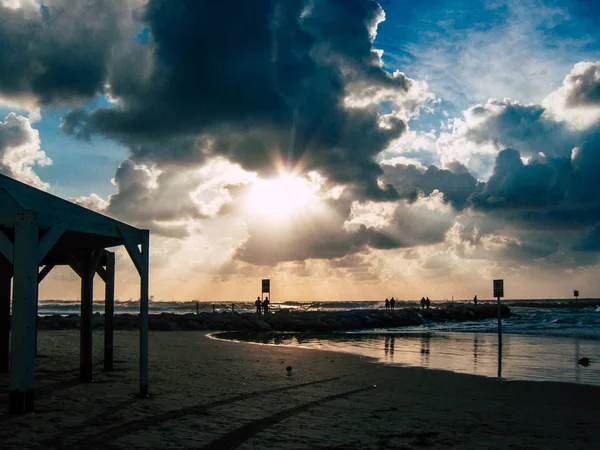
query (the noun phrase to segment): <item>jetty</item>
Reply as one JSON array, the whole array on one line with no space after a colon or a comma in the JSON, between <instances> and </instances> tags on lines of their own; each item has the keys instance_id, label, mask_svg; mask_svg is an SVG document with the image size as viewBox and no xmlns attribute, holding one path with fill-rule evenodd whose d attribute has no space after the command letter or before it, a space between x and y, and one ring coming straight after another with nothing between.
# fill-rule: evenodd
<instances>
[{"instance_id":1,"label":"jetty","mask_svg":"<svg viewBox=\"0 0 600 450\"><path fill-rule=\"evenodd\" d=\"M204 330L219 331L285 331L320 332L397 327L418 325L429 322L470 321L497 318L498 309L496 305L486 305L450 304L444 306L428 309L414 307L402 308L394 310L376 309L366 309L327 311L301 311L285 309L259 316L249 312L202 312L198 314L175 314L169 313L149 314L149 329L159 331ZM38 329L75 329L79 327L80 321L78 315L61 316L53 315L39 318ZM139 325L138 314L116 314L113 319L115 330L135 330ZM100 330L104 325L104 315L98 313L93 316L93 328ZM508 306L502 305L501 312L503 318L514 315Z\"/></svg>"}]
</instances>

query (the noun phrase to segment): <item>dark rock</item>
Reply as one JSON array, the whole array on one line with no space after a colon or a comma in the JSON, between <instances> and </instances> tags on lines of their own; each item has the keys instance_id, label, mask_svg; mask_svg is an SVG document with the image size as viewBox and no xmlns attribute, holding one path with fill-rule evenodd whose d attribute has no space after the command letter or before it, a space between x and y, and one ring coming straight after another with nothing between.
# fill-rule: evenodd
<instances>
[{"instance_id":1,"label":"dark rock","mask_svg":"<svg viewBox=\"0 0 600 450\"><path fill-rule=\"evenodd\" d=\"M583 365L581 366L588 367L590 364L590 359L586 357L585 357L578 359L578 364Z\"/></svg>"},{"instance_id":2,"label":"dark rock","mask_svg":"<svg viewBox=\"0 0 600 450\"><path fill-rule=\"evenodd\" d=\"M423 310L418 308L401 308L391 312L382 310L320 311L304 311L284 310L258 318L255 313L230 313L173 314L167 313L149 315L149 326L151 330L169 331L184 330L219 330L256 332L265 331L288 331L305 332L310 331L327 332L346 330L417 325L427 322L440 322L488 319L497 317L497 306L493 304L487 305L479 305L475 310L471 305L453 304ZM39 329L75 329L80 327L79 315L64 316L54 315L39 318ZM114 320L115 330L134 330L139 328L139 316L135 314L116 314ZM93 325L95 329L104 327L104 316L94 314ZM501 310L502 317L509 317L513 315L508 306L502 305ZM585 365L581 361L590 359L582 358L579 363Z\"/></svg>"}]
</instances>

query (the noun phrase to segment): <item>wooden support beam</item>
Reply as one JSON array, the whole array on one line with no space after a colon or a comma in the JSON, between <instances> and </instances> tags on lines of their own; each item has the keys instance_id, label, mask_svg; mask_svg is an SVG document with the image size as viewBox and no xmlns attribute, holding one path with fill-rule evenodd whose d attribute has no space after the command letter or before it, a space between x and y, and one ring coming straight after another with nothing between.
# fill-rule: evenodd
<instances>
[{"instance_id":1,"label":"wooden support beam","mask_svg":"<svg viewBox=\"0 0 600 450\"><path fill-rule=\"evenodd\" d=\"M10 311L11 289L12 266L6 262L0 260L0 373L8 373L9 369L10 339Z\"/></svg>"},{"instance_id":2,"label":"wooden support beam","mask_svg":"<svg viewBox=\"0 0 600 450\"><path fill-rule=\"evenodd\" d=\"M15 218L14 266L13 309L12 321L9 396L9 413L20 413L33 410L34 402L34 373L35 351L35 319L38 288L38 228L32 213L16 213Z\"/></svg>"},{"instance_id":3,"label":"wooden support beam","mask_svg":"<svg viewBox=\"0 0 600 450\"><path fill-rule=\"evenodd\" d=\"M143 235L142 239L140 265L142 266L138 269L140 272L140 338L140 374L139 378L140 384L140 395L142 398L147 397L149 392L148 381L148 319L149 297L149 230L143 230Z\"/></svg>"},{"instance_id":4,"label":"wooden support beam","mask_svg":"<svg viewBox=\"0 0 600 450\"><path fill-rule=\"evenodd\" d=\"M106 269L100 266L99 265L96 269L96 274L98 274L102 280L106 283L107 271Z\"/></svg>"},{"instance_id":5,"label":"wooden support beam","mask_svg":"<svg viewBox=\"0 0 600 450\"><path fill-rule=\"evenodd\" d=\"M106 270L104 279L105 283L105 289L104 342L104 371L113 371L114 349L114 299L115 277L115 254L112 252L105 252L106 258Z\"/></svg>"},{"instance_id":6,"label":"wooden support beam","mask_svg":"<svg viewBox=\"0 0 600 450\"><path fill-rule=\"evenodd\" d=\"M73 271L81 278L83 277L84 271L82 263L76 258L73 254L69 253L66 258L68 260L66 261Z\"/></svg>"},{"instance_id":7,"label":"wooden support beam","mask_svg":"<svg viewBox=\"0 0 600 450\"><path fill-rule=\"evenodd\" d=\"M127 251L138 272L141 276L144 269L144 258L141 251L138 247L137 242L133 239L131 235L121 228L119 226L117 229L121 236L124 242ZM147 239L145 234L143 234L143 240ZM149 230L141 230L145 233Z\"/></svg>"},{"instance_id":8,"label":"wooden support beam","mask_svg":"<svg viewBox=\"0 0 600 450\"><path fill-rule=\"evenodd\" d=\"M69 225L67 221L64 221L60 223L53 226L47 231L42 238L39 243L38 250L38 264L43 259L62 235Z\"/></svg>"},{"instance_id":9,"label":"wooden support beam","mask_svg":"<svg viewBox=\"0 0 600 450\"><path fill-rule=\"evenodd\" d=\"M52 270L55 266L54 264L46 264L38 274L38 283L39 283L44 280L44 279Z\"/></svg>"},{"instance_id":10,"label":"wooden support beam","mask_svg":"<svg viewBox=\"0 0 600 450\"><path fill-rule=\"evenodd\" d=\"M81 304L80 327L80 380L83 382L92 382L92 330L93 326L92 322L93 318L93 281L97 266L103 250L95 250L88 253L82 265L83 273L81 280Z\"/></svg>"},{"instance_id":11,"label":"wooden support beam","mask_svg":"<svg viewBox=\"0 0 600 450\"><path fill-rule=\"evenodd\" d=\"M13 262L14 247L13 244L5 234L0 230L0 254L4 256L11 265Z\"/></svg>"}]
</instances>

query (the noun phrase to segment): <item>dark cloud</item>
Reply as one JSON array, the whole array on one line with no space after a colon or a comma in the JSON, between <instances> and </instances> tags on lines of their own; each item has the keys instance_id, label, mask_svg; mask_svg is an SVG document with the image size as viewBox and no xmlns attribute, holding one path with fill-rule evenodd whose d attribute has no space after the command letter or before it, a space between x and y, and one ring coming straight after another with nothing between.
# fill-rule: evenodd
<instances>
[{"instance_id":1,"label":"dark cloud","mask_svg":"<svg viewBox=\"0 0 600 450\"><path fill-rule=\"evenodd\" d=\"M487 182L481 193L476 194L471 198L473 206L485 209L520 208L532 208L555 205L561 202L565 195L570 176L571 166L569 159L546 159L542 161L534 160L526 166L521 159L521 154L515 149L504 149L497 156L493 174Z\"/></svg>"},{"instance_id":2,"label":"dark cloud","mask_svg":"<svg viewBox=\"0 0 600 450\"><path fill-rule=\"evenodd\" d=\"M600 252L600 224L595 226L592 230L577 242L574 247L575 250L587 252Z\"/></svg>"},{"instance_id":3,"label":"dark cloud","mask_svg":"<svg viewBox=\"0 0 600 450\"><path fill-rule=\"evenodd\" d=\"M118 98L117 107L96 109L90 116L76 111L65 118L64 130L85 137L90 133L101 133L120 140L130 147L134 158L185 163L195 147L189 143L202 136L205 154L222 156L264 176L274 173L276 159L289 166L301 165L304 170L316 169L334 183L353 184L357 195L380 200L391 200L399 197L392 187L380 189L376 181L382 172L374 158L406 130L406 124L399 116L385 115L372 97L380 94L400 108L409 91L422 88L401 73L390 74L381 67L379 56L371 50L374 28L384 14L378 4L371 0L283 1L267 0L226 2L153 0L148 3L145 18L151 37L148 47L141 46L116 56L108 80L112 95ZM411 107L428 100L428 96L411 95ZM177 145L180 139L187 139L187 145ZM165 145L150 145L161 140Z\"/></svg>"},{"instance_id":4,"label":"dark cloud","mask_svg":"<svg viewBox=\"0 0 600 450\"><path fill-rule=\"evenodd\" d=\"M188 236L188 222L208 218L209 214L203 210L202 202L194 202L190 194L203 180L197 173L176 169L168 168L158 173L143 165L137 165L130 160L124 160L117 170L113 182L118 190L105 201L95 195L72 200L77 203L142 228L148 228L153 232L164 236L180 238Z\"/></svg>"},{"instance_id":5,"label":"dark cloud","mask_svg":"<svg viewBox=\"0 0 600 450\"><path fill-rule=\"evenodd\" d=\"M560 248L559 242L555 236L539 235L529 236L521 242L515 241L510 241L499 250L496 254L497 258L508 260L514 260L529 261L543 259L555 254Z\"/></svg>"},{"instance_id":6,"label":"dark cloud","mask_svg":"<svg viewBox=\"0 0 600 450\"><path fill-rule=\"evenodd\" d=\"M600 168L600 128L597 127L580 135L581 145L574 150L570 158L550 158L542 157L532 158L527 164L523 163L519 151L512 149L505 149L498 154L493 174L480 192L475 193L470 199L474 208L503 215L506 220L519 223L525 227L548 228L567 228L576 229L593 225L600 221L600 193L597 175Z\"/></svg>"},{"instance_id":7,"label":"dark cloud","mask_svg":"<svg viewBox=\"0 0 600 450\"><path fill-rule=\"evenodd\" d=\"M344 231L344 223L350 212L350 201L327 202L323 209L308 211L297 211L282 224L276 220L261 217L247 216L249 237L237 251L236 258L242 261L258 265L271 265L287 261L299 261L309 259L324 259L339 258L360 252L366 249L367 240L364 228L357 231Z\"/></svg>"},{"instance_id":8,"label":"dark cloud","mask_svg":"<svg viewBox=\"0 0 600 450\"><path fill-rule=\"evenodd\" d=\"M337 258L330 261L330 266L334 268L357 268L367 266L369 265L365 258L359 255L351 255L340 258Z\"/></svg>"},{"instance_id":9,"label":"dark cloud","mask_svg":"<svg viewBox=\"0 0 600 450\"><path fill-rule=\"evenodd\" d=\"M238 249L235 257L242 261L259 265L271 265L287 261L300 261L308 259L337 259L345 261L349 256L375 249L386 250L439 243L443 241L454 220L454 216L449 207L444 207L437 204L430 205L424 200L408 206L404 201L400 201L394 210L389 225L381 227L369 226L360 223L346 224L352 208L352 200L347 198L326 201L324 207L298 211L283 224L266 218L247 216L249 237ZM235 212L236 207L227 207L227 213ZM240 196L243 191L236 187Z\"/></svg>"},{"instance_id":10,"label":"dark cloud","mask_svg":"<svg viewBox=\"0 0 600 450\"><path fill-rule=\"evenodd\" d=\"M110 196L106 212L117 217L124 217L135 222L152 220L161 221L170 221L188 219L197 219L205 217L199 210L198 205L194 204L189 195L190 189L195 183L185 179L181 172L175 173L171 171L166 171L154 176L150 170L145 167L137 166L129 160L125 160L117 170L113 180L117 188L117 193Z\"/></svg>"},{"instance_id":11,"label":"dark cloud","mask_svg":"<svg viewBox=\"0 0 600 450\"><path fill-rule=\"evenodd\" d=\"M41 8L34 8L27 2L20 8L13 9L0 4L0 76L0 96L16 99L33 97L38 104L68 103L91 98L103 90L113 49L128 31L132 33L132 1L116 0L81 1L75 0L52 0Z\"/></svg>"},{"instance_id":12,"label":"dark cloud","mask_svg":"<svg viewBox=\"0 0 600 450\"><path fill-rule=\"evenodd\" d=\"M545 114L545 108L535 104L523 104L517 101L506 99L502 101L490 100L485 104L473 106L467 110L465 114L471 124L464 137L475 144L491 143L501 148L516 148L525 156L529 157L537 155L541 152L550 157L569 156L576 139L572 132L561 123L548 118Z\"/></svg>"},{"instance_id":13,"label":"dark cloud","mask_svg":"<svg viewBox=\"0 0 600 450\"><path fill-rule=\"evenodd\" d=\"M405 198L411 201L416 201L420 192L428 197L434 190L438 190L444 194L444 200L459 210L467 206L467 198L476 191L477 181L462 164L455 162L450 165L451 170L441 169L433 165L425 170L412 165L383 165L384 174L383 180L393 186L398 192L401 198Z\"/></svg>"}]
</instances>

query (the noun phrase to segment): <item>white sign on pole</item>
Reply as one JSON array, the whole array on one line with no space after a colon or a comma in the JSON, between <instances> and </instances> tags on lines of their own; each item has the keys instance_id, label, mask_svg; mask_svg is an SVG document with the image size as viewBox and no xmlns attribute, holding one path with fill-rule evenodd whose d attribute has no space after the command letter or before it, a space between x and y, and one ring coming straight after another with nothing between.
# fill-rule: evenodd
<instances>
[{"instance_id":1,"label":"white sign on pole","mask_svg":"<svg viewBox=\"0 0 600 450\"><path fill-rule=\"evenodd\" d=\"M499 279L497 280L493 280L493 289L494 295L492 295L496 298L504 297L503 279Z\"/></svg>"}]
</instances>

